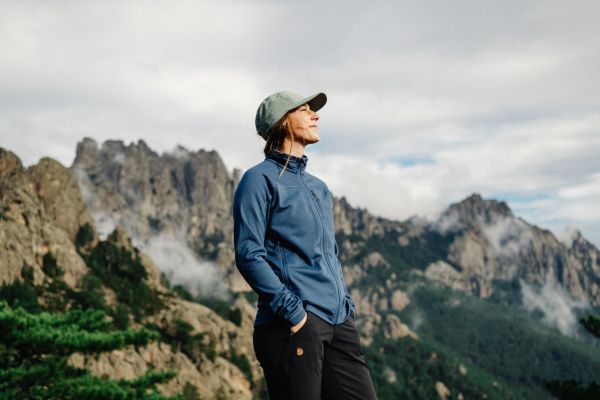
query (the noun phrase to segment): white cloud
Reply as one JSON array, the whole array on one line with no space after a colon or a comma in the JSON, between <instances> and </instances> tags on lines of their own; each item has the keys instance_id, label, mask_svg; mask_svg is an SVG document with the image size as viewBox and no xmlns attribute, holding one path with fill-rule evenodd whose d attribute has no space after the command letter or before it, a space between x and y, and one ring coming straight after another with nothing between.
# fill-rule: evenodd
<instances>
[{"instance_id":1,"label":"white cloud","mask_svg":"<svg viewBox=\"0 0 600 400\"><path fill-rule=\"evenodd\" d=\"M228 300L228 290L224 284L224 280L218 266L211 262L199 260L187 245L183 237L166 234L161 234L151 238L146 242L137 242L136 246L149 255L152 259L166 275L172 285L181 285L185 287L195 296L218 298Z\"/></svg>"},{"instance_id":2,"label":"white cloud","mask_svg":"<svg viewBox=\"0 0 600 400\"><path fill-rule=\"evenodd\" d=\"M290 89L307 94L323 89L330 99L321 113L321 143L306 150L311 158L309 168L323 178L337 195L346 195L350 202L390 218L405 218L415 214L433 216L449 203L475 193L507 200L527 220L556 230L573 223L598 245L600 241L600 220L598 184L600 136L600 88L596 73L600 68L600 5L591 1L504 2L495 4L464 0L450 5L437 2L381 2L367 6L358 2L305 3L185 1L175 3L151 2L1 2L0 12L0 145L17 153L27 166L48 155L68 165L73 161L76 142L87 135L97 140L120 139L129 142L142 138L158 153L171 150L180 144L189 149L217 150L228 166L245 169L262 160L263 141L254 133L254 112L262 99L276 90ZM389 160L424 156L431 162L405 166Z\"/></svg>"},{"instance_id":3,"label":"white cloud","mask_svg":"<svg viewBox=\"0 0 600 400\"><path fill-rule=\"evenodd\" d=\"M562 230L556 230L555 234L558 240L563 244L569 248L572 246L573 242L576 237L576 235L580 232L576 226L572 225L568 225Z\"/></svg>"},{"instance_id":4,"label":"white cloud","mask_svg":"<svg viewBox=\"0 0 600 400\"><path fill-rule=\"evenodd\" d=\"M508 218L497 220L494 224L483 226L483 232L488 240L492 253L495 257L510 258L514 258L520 254L521 249L527 248L534 239L533 235L529 227L522 221L518 219Z\"/></svg>"},{"instance_id":5,"label":"white cloud","mask_svg":"<svg viewBox=\"0 0 600 400\"><path fill-rule=\"evenodd\" d=\"M543 315L543 321L556 328L562 333L566 335L576 337L578 329L578 323L576 313L576 309L581 308L585 309L590 305L572 298L567 292L554 282L547 281L540 287L528 284L526 281L520 280L522 298L523 306L529 311L540 311Z\"/></svg>"}]
</instances>

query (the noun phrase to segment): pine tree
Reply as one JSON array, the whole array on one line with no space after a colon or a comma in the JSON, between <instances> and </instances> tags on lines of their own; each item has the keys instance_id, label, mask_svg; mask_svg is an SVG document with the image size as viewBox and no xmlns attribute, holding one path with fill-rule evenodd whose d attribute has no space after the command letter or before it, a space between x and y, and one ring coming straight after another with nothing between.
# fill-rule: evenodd
<instances>
[{"instance_id":1,"label":"pine tree","mask_svg":"<svg viewBox=\"0 0 600 400\"><path fill-rule=\"evenodd\" d=\"M3 300L0 304L0 400L29 399L33 400L48 399L108 399L131 400L138 399L169 400L157 392L155 385L169 380L176 375L174 371L160 372L151 370L143 376L133 381L119 380L110 380L92 376L89 371L68 365L67 359L74 351L90 354L114 350L129 345L142 346L158 338L158 333L143 328L139 330L114 330L104 311L96 310L73 310L63 314L43 312L34 315L20 307L13 309Z\"/></svg>"}]
</instances>

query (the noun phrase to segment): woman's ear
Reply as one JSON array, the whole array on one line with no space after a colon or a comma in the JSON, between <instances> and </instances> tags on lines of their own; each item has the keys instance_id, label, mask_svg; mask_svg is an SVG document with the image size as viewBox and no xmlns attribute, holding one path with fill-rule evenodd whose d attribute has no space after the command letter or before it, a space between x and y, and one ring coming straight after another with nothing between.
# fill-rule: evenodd
<instances>
[{"instance_id":1,"label":"woman's ear","mask_svg":"<svg viewBox=\"0 0 600 400\"><path fill-rule=\"evenodd\" d=\"M291 125L289 119L289 114L287 114L284 120L283 127L287 133L286 136L290 134L291 132Z\"/></svg>"}]
</instances>

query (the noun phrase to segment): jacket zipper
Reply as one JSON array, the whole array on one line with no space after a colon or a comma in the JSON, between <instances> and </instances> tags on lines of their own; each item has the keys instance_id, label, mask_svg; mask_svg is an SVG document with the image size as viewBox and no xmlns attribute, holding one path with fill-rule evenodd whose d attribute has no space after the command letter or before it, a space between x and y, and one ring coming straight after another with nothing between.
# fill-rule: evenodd
<instances>
[{"instance_id":1,"label":"jacket zipper","mask_svg":"<svg viewBox=\"0 0 600 400\"><path fill-rule=\"evenodd\" d=\"M332 271L325 246L325 231L322 214L321 215L320 207L317 202L320 204L320 200L313 190L307 186L301 176L300 176L303 183L305 187L309 190L312 195L317 200L313 200L316 209L320 219L321 225L323 231L322 242L322 249L323 253L326 263L327 267L333 278L335 283L336 289L337 304L335 316L335 320L336 322L338 317L340 306L339 293L340 295L338 280L336 274Z\"/></svg>"}]
</instances>

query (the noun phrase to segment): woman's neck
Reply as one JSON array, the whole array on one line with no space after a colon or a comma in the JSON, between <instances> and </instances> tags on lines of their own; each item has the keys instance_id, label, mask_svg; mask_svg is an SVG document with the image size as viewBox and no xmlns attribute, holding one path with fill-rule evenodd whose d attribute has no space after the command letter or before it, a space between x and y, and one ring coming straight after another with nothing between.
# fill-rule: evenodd
<instances>
[{"instance_id":1,"label":"woman's neck","mask_svg":"<svg viewBox=\"0 0 600 400\"><path fill-rule=\"evenodd\" d=\"M303 142L294 141L292 147L292 141L286 138L278 150L279 151L286 154L290 154L296 157L301 158L304 154L305 146ZM291 152L289 151L291 146Z\"/></svg>"}]
</instances>

